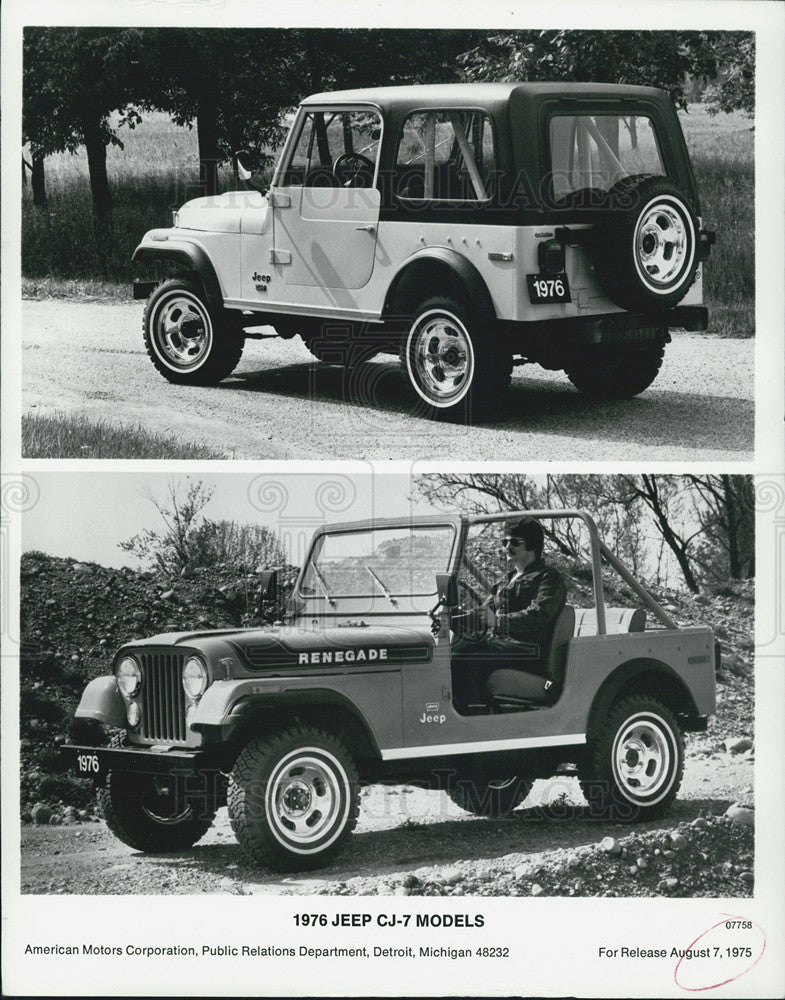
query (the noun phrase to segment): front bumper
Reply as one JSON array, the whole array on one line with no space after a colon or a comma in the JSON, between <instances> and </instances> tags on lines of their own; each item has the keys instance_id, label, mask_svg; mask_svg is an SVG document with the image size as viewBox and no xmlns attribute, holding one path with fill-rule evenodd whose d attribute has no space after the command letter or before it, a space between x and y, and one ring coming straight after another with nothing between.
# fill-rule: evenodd
<instances>
[{"instance_id":1,"label":"front bumper","mask_svg":"<svg viewBox=\"0 0 785 1000\"><path fill-rule=\"evenodd\" d=\"M104 785L108 774L113 771L153 774L167 774L188 777L198 777L223 769L227 764L216 748L195 750L175 748L160 751L141 747L113 748L66 744L60 747L60 760L74 776L93 780L97 785Z\"/></svg>"}]
</instances>

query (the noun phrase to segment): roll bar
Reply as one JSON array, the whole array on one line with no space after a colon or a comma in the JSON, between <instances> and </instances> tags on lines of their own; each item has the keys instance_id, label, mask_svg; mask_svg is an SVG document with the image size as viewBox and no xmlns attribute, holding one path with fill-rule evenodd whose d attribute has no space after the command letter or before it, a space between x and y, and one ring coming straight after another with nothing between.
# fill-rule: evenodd
<instances>
[{"instance_id":1,"label":"roll bar","mask_svg":"<svg viewBox=\"0 0 785 1000\"><path fill-rule=\"evenodd\" d=\"M584 511L569 509L556 510L514 511L495 514L469 516L463 519L466 529L473 524L502 522L526 517L537 520L576 519L583 521L588 530L590 541L594 596L596 609L598 634L607 634L603 581L601 571L603 557L661 623L672 629L678 628L677 624L633 575L615 554L610 551L600 538L596 524L590 515Z\"/></svg>"}]
</instances>

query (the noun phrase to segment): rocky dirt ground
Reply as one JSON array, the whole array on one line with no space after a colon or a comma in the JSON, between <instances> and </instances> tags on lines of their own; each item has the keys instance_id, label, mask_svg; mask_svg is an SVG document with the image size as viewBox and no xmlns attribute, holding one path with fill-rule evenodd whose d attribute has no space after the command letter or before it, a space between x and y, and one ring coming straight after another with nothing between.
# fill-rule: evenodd
<instances>
[{"instance_id":1,"label":"rocky dirt ground","mask_svg":"<svg viewBox=\"0 0 785 1000\"><path fill-rule=\"evenodd\" d=\"M395 788L375 785L363 790L360 822L346 852L322 872L287 877L254 867L244 860L222 808L208 834L191 851L167 855L142 855L119 843L95 816L91 786L62 774L57 765L57 747L69 733L73 711L87 679L105 671L108 656L122 641L163 630L254 623L258 587L255 569L221 568L173 579L29 553L22 560L22 622L23 638L21 720L22 891L29 893L156 893L462 895L742 896L752 894L754 745L752 672L754 607L752 583L735 583L695 597L669 591L656 595L681 623L711 624L723 645L723 663L718 679L718 709L706 733L688 735L684 783L674 808L667 818L631 827L591 820L572 771L535 784L525 804L504 820L477 819L457 808L443 793L409 786ZM572 603L591 604L587 586L573 570Z\"/></svg>"}]
</instances>

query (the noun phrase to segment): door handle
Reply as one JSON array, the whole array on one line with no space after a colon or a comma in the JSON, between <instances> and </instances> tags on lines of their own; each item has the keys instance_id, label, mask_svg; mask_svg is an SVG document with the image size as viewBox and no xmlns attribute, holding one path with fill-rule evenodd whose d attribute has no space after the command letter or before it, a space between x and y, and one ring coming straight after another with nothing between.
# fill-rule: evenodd
<instances>
[{"instance_id":1,"label":"door handle","mask_svg":"<svg viewBox=\"0 0 785 1000\"><path fill-rule=\"evenodd\" d=\"M373 225L363 225L355 227L355 231L359 231L371 233L374 232L375 228Z\"/></svg>"}]
</instances>

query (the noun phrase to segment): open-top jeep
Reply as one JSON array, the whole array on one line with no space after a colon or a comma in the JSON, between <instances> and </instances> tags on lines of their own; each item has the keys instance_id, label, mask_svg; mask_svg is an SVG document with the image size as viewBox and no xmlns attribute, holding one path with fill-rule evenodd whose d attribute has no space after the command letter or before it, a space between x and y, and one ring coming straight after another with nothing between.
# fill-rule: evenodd
<instances>
[{"instance_id":1,"label":"open-top jeep","mask_svg":"<svg viewBox=\"0 0 785 1000\"><path fill-rule=\"evenodd\" d=\"M113 674L90 681L75 715L122 730L108 746L68 745L62 749L77 774L94 778L106 823L121 840L139 850L158 851L191 846L204 834L225 798L238 841L253 860L276 868L320 865L343 845L357 822L360 783L421 781L442 788L462 807L479 815L502 815L524 800L535 778L551 776L562 762L577 762L581 785L593 814L627 822L656 815L676 796L683 772L683 730L701 730L715 707L715 643L710 628L680 628L599 539L594 521L582 511L527 511L541 521L570 517L584 522L590 539L594 608L564 607L556 620L549 648L541 651L549 680L531 699L500 694L470 705L454 698L453 651L469 609L480 605L492 582L500 522L520 514L461 517L437 516L335 525L317 530L289 601L286 623L264 628L167 634L129 643L115 654ZM606 559L641 603L635 608L606 608L600 559ZM658 624L646 627L647 610Z\"/></svg>"},{"instance_id":2,"label":"open-top jeep","mask_svg":"<svg viewBox=\"0 0 785 1000\"><path fill-rule=\"evenodd\" d=\"M706 330L701 268L715 236L701 227L698 193L678 117L666 93L652 88L599 84L527 83L392 87L314 95L300 104L267 193L252 189L189 201L174 215L174 227L147 232L133 258L174 274L167 281L135 281L134 297L147 299L143 335L152 364L171 382L212 384L228 376L238 364L246 337L300 335L317 359L352 366L383 352L398 354L417 412L465 421L486 414L503 396L514 364L534 363L566 373L578 390L598 398L629 398L643 391L658 374L670 328ZM252 175L239 160L241 175L252 185Z\"/></svg>"}]
</instances>

